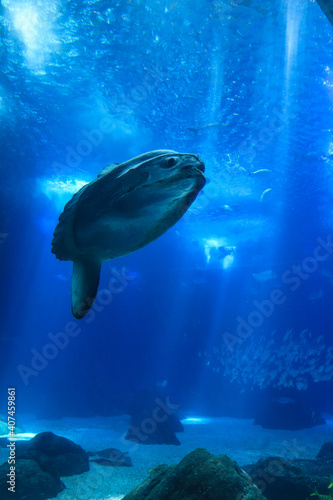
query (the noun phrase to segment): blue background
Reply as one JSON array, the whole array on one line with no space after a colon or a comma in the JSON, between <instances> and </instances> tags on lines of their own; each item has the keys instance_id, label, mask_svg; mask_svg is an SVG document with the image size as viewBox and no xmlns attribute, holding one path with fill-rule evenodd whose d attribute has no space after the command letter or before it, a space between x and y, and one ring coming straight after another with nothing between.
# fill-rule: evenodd
<instances>
[{"instance_id":1,"label":"blue background","mask_svg":"<svg viewBox=\"0 0 333 500\"><path fill-rule=\"evenodd\" d=\"M295 390L325 411L332 411L333 357L332 353L333 255L317 265L293 292L282 276L314 255L318 237L327 242L332 230L333 160L332 126L333 120L333 29L317 4L309 0L231 1L72 1L19 2L4 0L0 8L0 116L1 150L0 160L1 392L6 396L8 385L17 387L17 410L42 416L105 415L125 412L132 395L139 387L159 387L185 410L222 415L250 416L266 391ZM129 276L128 282L90 322L73 320L70 309L71 262L58 262L50 252L52 233L65 203L84 183L89 182L109 163L120 162L155 148L200 154L206 165L207 184L183 219L158 240L135 253L103 264L100 289L106 288L114 272ZM285 298L232 352L226 348L224 332L237 336L238 317L247 321L256 301L263 303L278 288ZM62 332L72 320L81 331L63 349L53 350L54 356L36 371L32 364L35 351L41 353L50 342L48 334ZM283 336L291 329L295 340L286 355L283 350ZM259 281L252 275L268 271L269 280ZM258 345L267 358L253 359ZM223 259L224 247L231 248L231 259ZM312 355L318 378L309 368ZM319 357L311 352L324 345ZM300 353L290 364L290 352ZM286 383L279 377L287 371Z\"/></svg>"}]
</instances>

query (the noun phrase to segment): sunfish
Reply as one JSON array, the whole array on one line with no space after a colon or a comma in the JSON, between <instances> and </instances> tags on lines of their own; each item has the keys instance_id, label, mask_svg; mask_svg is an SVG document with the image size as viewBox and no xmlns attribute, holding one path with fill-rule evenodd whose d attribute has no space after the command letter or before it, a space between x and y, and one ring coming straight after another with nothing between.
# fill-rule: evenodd
<instances>
[{"instance_id":1,"label":"sunfish","mask_svg":"<svg viewBox=\"0 0 333 500\"><path fill-rule=\"evenodd\" d=\"M52 251L59 260L73 260L73 270L71 288L72 313L78 319L83 318L91 308L97 294L101 264L110 259L128 254L145 246L163 234L183 216L205 184L205 165L198 155L184 154L169 150L158 150L143 154L118 165L114 164L104 169L95 180L81 188L65 206L54 232L52 243Z\"/></svg>"}]
</instances>

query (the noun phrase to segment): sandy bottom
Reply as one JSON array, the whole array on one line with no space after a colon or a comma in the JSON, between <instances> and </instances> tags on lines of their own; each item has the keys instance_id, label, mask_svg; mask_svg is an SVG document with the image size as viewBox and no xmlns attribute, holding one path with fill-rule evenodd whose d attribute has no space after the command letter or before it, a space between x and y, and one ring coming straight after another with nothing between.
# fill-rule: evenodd
<instances>
[{"instance_id":1,"label":"sandy bottom","mask_svg":"<svg viewBox=\"0 0 333 500\"><path fill-rule=\"evenodd\" d=\"M107 467L93 463L89 472L76 476L62 478L66 488L56 499L63 500L119 500L146 478L149 469L163 463L167 464L178 463L184 456L198 447L204 447L213 454L225 454L237 461L240 466L256 462L262 456L277 455L286 458L314 458L324 442L333 441L333 416L326 416L327 421L326 425L298 431L286 431L268 430L254 425L252 420L228 418L188 419L184 421L185 432L177 435L181 442L181 446L153 445L140 445L124 440L124 435L130 425L129 417L66 418L59 420L38 420L28 416L19 417L20 424L26 432L36 433L44 431L51 431L60 436L64 436L79 444L87 451L94 451L113 447L128 452L132 459L133 467ZM8 450L0 449L0 463L7 461Z\"/></svg>"}]
</instances>

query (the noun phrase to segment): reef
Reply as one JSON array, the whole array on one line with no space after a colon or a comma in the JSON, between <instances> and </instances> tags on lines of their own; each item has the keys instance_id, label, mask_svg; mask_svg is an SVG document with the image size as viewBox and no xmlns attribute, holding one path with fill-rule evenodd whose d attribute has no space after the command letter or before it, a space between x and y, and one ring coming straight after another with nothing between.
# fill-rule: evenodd
<instances>
[{"instance_id":1,"label":"reef","mask_svg":"<svg viewBox=\"0 0 333 500\"><path fill-rule=\"evenodd\" d=\"M65 487L64 483L61 481L60 476L69 476L83 473L90 470L89 466L88 455L81 447L70 440L56 435L51 432L43 432L38 434L29 441L16 441L15 446L16 455L15 470L16 479L15 483L15 494L8 490L8 464L7 462L0 466L0 496L1 500L5 500L15 498L15 500L45 500L56 497Z\"/></svg>"},{"instance_id":2,"label":"reef","mask_svg":"<svg viewBox=\"0 0 333 500\"><path fill-rule=\"evenodd\" d=\"M318 495L318 498L332 498L326 496L332 482L330 478L333 468L333 441L324 444L315 459L294 459L288 460L282 457L274 456L262 458L255 464L239 467L237 463L225 455L213 455L203 448L199 448L188 454L176 465L160 465L150 470L148 478L140 485L125 496L123 500L185 500L199 500L203 498L210 500L282 500L308 500L312 496Z\"/></svg>"},{"instance_id":3,"label":"reef","mask_svg":"<svg viewBox=\"0 0 333 500\"><path fill-rule=\"evenodd\" d=\"M8 470L8 464L6 463L0 466L0 496L1 500L11 500L15 497L15 500L46 500L55 497L66 488L60 478L42 469L35 460L21 459L17 459L15 465L16 478L15 493L8 490L7 478Z\"/></svg>"},{"instance_id":4,"label":"reef","mask_svg":"<svg viewBox=\"0 0 333 500\"><path fill-rule=\"evenodd\" d=\"M70 476L80 474L89 471L89 465L88 454L78 445L66 438L58 436L50 432L43 432L38 434L29 441L18 441L16 444L16 458L23 459L35 460L43 470L57 476Z\"/></svg>"},{"instance_id":5,"label":"reef","mask_svg":"<svg viewBox=\"0 0 333 500\"><path fill-rule=\"evenodd\" d=\"M316 492L320 495L327 494L330 483L330 476L333 470L333 442L328 442L323 445L315 460L305 459L297 459L287 460L281 457L273 457L261 458L256 464L244 466L244 470L248 473L253 481L268 500L309 500L310 496Z\"/></svg>"},{"instance_id":6,"label":"reef","mask_svg":"<svg viewBox=\"0 0 333 500\"><path fill-rule=\"evenodd\" d=\"M210 500L238 500L242 498L248 500L266 500L247 474L235 462L225 455L213 455L203 448L198 448L186 456L176 465L160 465L151 470L148 477L144 482L123 498L123 500L199 500L203 498Z\"/></svg>"},{"instance_id":7,"label":"reef","mask_svg":"<svg viewBox=\"0 0 333 500\"><path fill-rule=\"evenodd\" d=\"M274 429L297 430L306 428L310 428L317 425L323 425L327 422L314 407L302 400L299 395L299 391L295 390L293 392L289 392L290 396L279 396L278 392L275 396L268 397L264 392L260 405L256 406L254 424L259 425L267 429Z\"/></svg>"},{"instance_id":8,"label":"reef","mask_svg":"<svg viewBox=\"0 0 333 500\"><path fill-rule=\"evenodd\" d=\"M184 428L172 406L168 401L168 398L162 398L159 394L147 389L143 389L136 392L129 409L129 413L131 417L132 425L128 431L125 439L141 444L158 444L181 445L175 433L178 432L183 432Z\"/></svg>"}]
</instances>

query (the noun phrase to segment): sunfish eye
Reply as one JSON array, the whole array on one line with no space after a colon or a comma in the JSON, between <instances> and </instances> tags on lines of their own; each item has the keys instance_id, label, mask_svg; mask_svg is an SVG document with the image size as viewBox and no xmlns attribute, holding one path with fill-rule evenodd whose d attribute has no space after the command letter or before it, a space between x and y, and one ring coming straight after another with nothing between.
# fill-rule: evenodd
<instances>
[{"instance_id":1,"label":"sunfish eye","mask_svg":"<svg viewBox=\"0 0 333 500\"><path fill-rule=\"evenodd\" d=\"M175 165L176 163L176 159L173 157L172 157L168 159L167 163L168 167L171 167Z\"/></svg>"}]
</instances>

